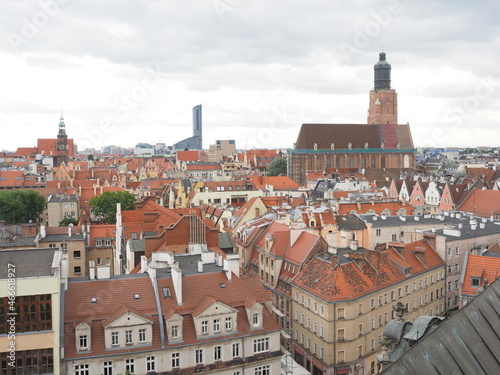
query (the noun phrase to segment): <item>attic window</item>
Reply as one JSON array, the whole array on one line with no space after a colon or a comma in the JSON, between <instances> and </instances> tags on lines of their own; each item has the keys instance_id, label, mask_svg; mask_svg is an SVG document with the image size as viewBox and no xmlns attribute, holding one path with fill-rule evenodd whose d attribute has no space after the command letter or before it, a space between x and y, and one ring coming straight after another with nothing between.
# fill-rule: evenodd
<instances>
[{"instance_id":1,"label":"attic window","mask_svg":"<svg viewBox=\"0 0 500 375\"><path fill-rule=\"evenodd\" d=\"M135 294L134 297L135 300L139 300L140 299L140 295L139 294Z\"/></svg>"},{"instance_id":2,"label":"attic window","mask_svg":"<svg viewBox=\"0 0 500 375\"><path fill-rule=\"evenodd\" d=\"M91 297L91 303L95 304L96 302L97 304L97 298L93 297L92 299Z\"/></svg>"},{"instance_id":3,"label":"attic window","mask_svg":"<svg viewBox=\"0 0 500 375\"><path fill-rule=\"evenodd\" d=\"M163 291L164 298L170 298L172 297L171 292L169 287L165 287L162 289Z\"/></svg>"},{"instance_id":4,"label":"attic window","mask_svg":"<svg viewBox=\"0 0 500 375\"><path fill-rule=\"evenodd\" d=\"M471 287L475 287L476 288L480 286L480 278L478 277L471 277Z\"/></svg>"},{"instance_id":5,"label":"attic window","mask_svg":"<svg viewBox=\"0 0 500 375\"><path fill-rule=\"evenodd\" d=\"M225 283L220 283L220 287L221 289L225 289L226 285Z\"/></svg>"}]
</instances>

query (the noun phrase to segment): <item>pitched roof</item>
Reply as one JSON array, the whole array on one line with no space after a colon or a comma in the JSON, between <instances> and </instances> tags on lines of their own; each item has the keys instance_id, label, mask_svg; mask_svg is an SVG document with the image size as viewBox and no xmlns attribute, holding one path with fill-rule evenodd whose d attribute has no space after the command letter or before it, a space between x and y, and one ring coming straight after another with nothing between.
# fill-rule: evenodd
<instances>
[{"instance_id":1,"label":"pitched roof","mask_svg":"<svg viewBox=\"0 0 500 375\"><path fill-rule=\"evenodd\" d=\"M484 286L484 283L490 284L500 276L500 258L496 257L485 256L470 254L468 254L466 261L466 265L463 284L462 287L462 294L473 296L477 294L479 286ZM478 285L473 287L471 277L475 277L480 279Z\"/></svg>"},{"instance_id":2,"label":"pitched roof","mask_svg":"<svg viewBox=\"0 0 500 375\"><path fill-rule=\"evenodd\" d=\"M406 245L404 250L400 253L392 248L385 250L373 250L359 249L360 252L354 252L347 249L339 249L338 255L326 253L317 256L305 266L303 270L295 277L293 284L317 296L328 302L343 300L352 300L407 279L407 275L398 267L398 262L403 261L411 266L411 276L445 265L439 256L426 241L422 240ZM415 254L416 247L423 252L421 256Z\"/></svg>"},{"instance_id":3,"label":"pitched roof","mask_svg":"<svg viewBox=\"0 0 500 375\"><path fill-rule=\"evenodd\" d=\"M497 280L488 287L464 307L440 324L437 328L414 345L397 360L380 373L384 375L421 374L500 374L500 334L497 328L500 317L500 281Z\"/></svg>"},{"instance_id":4,"label":"pitched roof","mask_svg":"<svg viewBox=\"0 0 500 375\"><path fill-rule=\"evenodd\" d=\"M349 149L349 143L353 149L365 149L366 142L369 148L381 149L383 143L385 149L396 149L398 142L401 149L413 149L413 144L409 126L410 125L376 124L365 125L367 124L303 124L300 130L296 143L295 149L299 150L314 149L314 143L319 151L320 149L331 150L331 144L334 144L335 149Z\"/></svg>"}]
</instances>

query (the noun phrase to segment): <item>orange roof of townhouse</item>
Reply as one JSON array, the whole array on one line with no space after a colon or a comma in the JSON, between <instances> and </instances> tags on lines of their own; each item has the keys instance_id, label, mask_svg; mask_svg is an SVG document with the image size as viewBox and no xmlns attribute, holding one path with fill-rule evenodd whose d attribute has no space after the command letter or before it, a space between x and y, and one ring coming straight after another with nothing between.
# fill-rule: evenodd
<instances>
[{"instance_id":1,"label":"orange roof of townhouse","mask_svg":"<svg viewBox=\"0 0 500 375\"><path fill-rule=\"evenodd\" d=\"M465 261L466 265L462 287L462 294L470 296L476 296L479 287L483 287L492 283L500 276L500 258L498 257L487 256L468 254ZM478 280L473 284L472 278L474 278Z\"/></svg>"},{"instance_id":2,"label":"orange roof of townhouse","mask_svg":"<svg viewBox=\"0 0 500 375\"><path fill-rule=\"evenodd\" d=\"M470 167L465 167L465 174L466 176L471 177L484 178L484 182L485 181L489 183L492 179L495 173L495 169L494 171L493 168L483 167L478 168Z\"/></svg>"},{"instance_id":3,"label":"orange roof of townhouse","mask_svg":"<svg viewBox=\"0 0 500 375\"><path fill-rule=\"evenodd\" d=\"M176 158L178 161L195 162L199 161L199 151L177 151Z\"/></svg>"},{"instance_id":4,"label":"orange roof of townhouse","mask_svg":"<svg viewBox=\"0 0 500 375\"><path fill-rule=\"evenodd\" d=\"M20 170L21 171L15 170L7 170L5 171L0 171L0 188L23 187L24 185L24 171Z\"/></svg>"},{"instance_id":5,"label":"orange roof of townhouse","mask_svg":"<svg viewBox=\"0 0 500 375\"><path fill-rule=\"evenodd\" d=\"M105 238L114 241L115 239L115 235L114 231L116 230L116 224L103 224L99 223L97 224L93 223L90 228L89 239L89 246L94 246L96 239L103 239Z\"/></svg>"},{"instance_id":6,"label":"orange roof of townhouse","mask_svg":"<svg viewBox=\"0 0 500 375\"><path fill-rule=\"evenodd\" d=\"M473 213L478 216L487 218L491 216L500 214L500 190L491 190L473 189L467 197L461 202L457 205L456 210L461 211Z\"/></svg>"},{"instance_id":7,"label":"orange roof of townhouse","mask_svg":"<svg viewBox=\"0 0 500 375\"><path fill-rule=\"evenodd\" d=\"M401 252L392 248L383 251L362 249L363 252L348 251L334 255L330 253L324 253L315 257L293 280L294 285L322 298L328 302L347 300L353 300L407 279L409 277L397 266L402 263L411 266L411 277L439 267L443 267L444 263L439 256L426 241L422 240L415 243L407 244ZM417 255L414 249L418 248L421 253Z\"/></svg>"},{"instance_id":8,"label":"orange roof of townhouse","mask_svg":"<svg viewBox=\"0 0 500 375\"><path fill-rule=\"evenodd\" d=\"M15 157L32 157L36 156L37 152L37 148L35 147L19 147L13 155Z\"/></svg>"},{"instance_id":9,"label":"orange roof of townhouse","mask_svg":"<svg viewBox=\"0 0 500 375\"><path fill-rule=\"evenodd\" d=\"M195 170L220 170L222 169L220 164L219 163L201 162L195 162L197 163L192 163L186 164L186 169L190 171Z\"/></svg>"},{"instance_id":10,"label":"orange roof of townhouse","mask_svg":"<svg viewBox=\"0 0 500 375\"><path fill-rule=\"evenodd\" d=\"M404 202L395 201L393 202L379 202L357 203L339 203L339 215L345 215L355 213L359 214L370 213L375 213L379 215L385 214L388 215L399 215L401 211L406 211L405 215L413 215L414 209L411 205L403 203Z\"/></svg>"},{"instance_id":11,"label":"orange roof of townhouse","mask_svg":"<svg viewBox=\"0 0 500 375\"><path fill-rule=\"evenodd\" d=\"M256 186L260 189L264 189L269 185L273 186L273 190L298 190L299 185L288 176L260 176L256 177L252 177L250 178Z\"/></svg>"}]
</instances>

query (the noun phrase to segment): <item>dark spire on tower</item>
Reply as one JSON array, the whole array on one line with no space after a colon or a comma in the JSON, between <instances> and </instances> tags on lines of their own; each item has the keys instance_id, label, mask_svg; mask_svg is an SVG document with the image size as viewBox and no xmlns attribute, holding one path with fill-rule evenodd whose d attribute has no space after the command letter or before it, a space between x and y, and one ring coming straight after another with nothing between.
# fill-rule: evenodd
<instances>
[{"instance_id":1,"label":"dark spire on tower","mask_svg":"<svg viewBox=\"0 0 500 375\"><path fill-rule=\"evenodd\" d=\"M387 89L391 89L391 66L386 60L386 54L382 51L379 55L379 61L375 64L374 69L374 89L376 90Z\"/></svg>"}]
</instances>

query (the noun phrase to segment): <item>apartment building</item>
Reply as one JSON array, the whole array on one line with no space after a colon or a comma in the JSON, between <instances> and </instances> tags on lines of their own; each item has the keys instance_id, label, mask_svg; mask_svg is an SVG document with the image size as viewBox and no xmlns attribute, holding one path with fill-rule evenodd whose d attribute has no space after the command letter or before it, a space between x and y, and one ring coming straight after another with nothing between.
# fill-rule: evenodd
<instances>
[{"instance_id":1,"label":"apartment building","mask_svg":"<svg viewBox=\"0 0 500 375\"><path fill-rule=\"evenodd\" d=\"M266 293L262 287L257 290L239 276L237 257L224 260L211 251L196 255L176 255L169 253L154 253L149 262L144 256L141 265L141 273L97 280L73 280L69 282L64 312L64 341L65 353L61 370L68 375L115 374L129 372L133 374L159 373L180 374L200 373L234 375L252 374L267 375L280 373L281 357L278 326L267 307Z\"/></svg>"},{"instance_id":2,"label":"apartment building","mask_svg":"<svg viewBox=\"0 0 500 375\"><path fill-rule=\"evenodd\" d=\"M392 307L395 303L400 302L408 308L407 320L412 320L421 315L434 315L444 312L445 272L444 263L427 241L423 240L396 248L392 247L385 250L370 250L356 247L354 243L348 248L333 249L317 256L307 264L292 281L292 324L295 360L313 374L366 374L375 373L376 365L376 357L385 324L394 317Z\"/></svg>"},{"instance_id":3,"label":"apartment building","mask_svg":"<svg viewBox=\"0 0 500 375\"><path fill-rule=\"evenodd\" d=\"M67 275L66 267L61 250L52 248L38 249L27 249L5 250L0 252L0 319L0 367L2 375L27 374L62 374L59 368L60 353L62 348L60 329L60 313L61 295Z\"/></svg>"}]
</instances>

